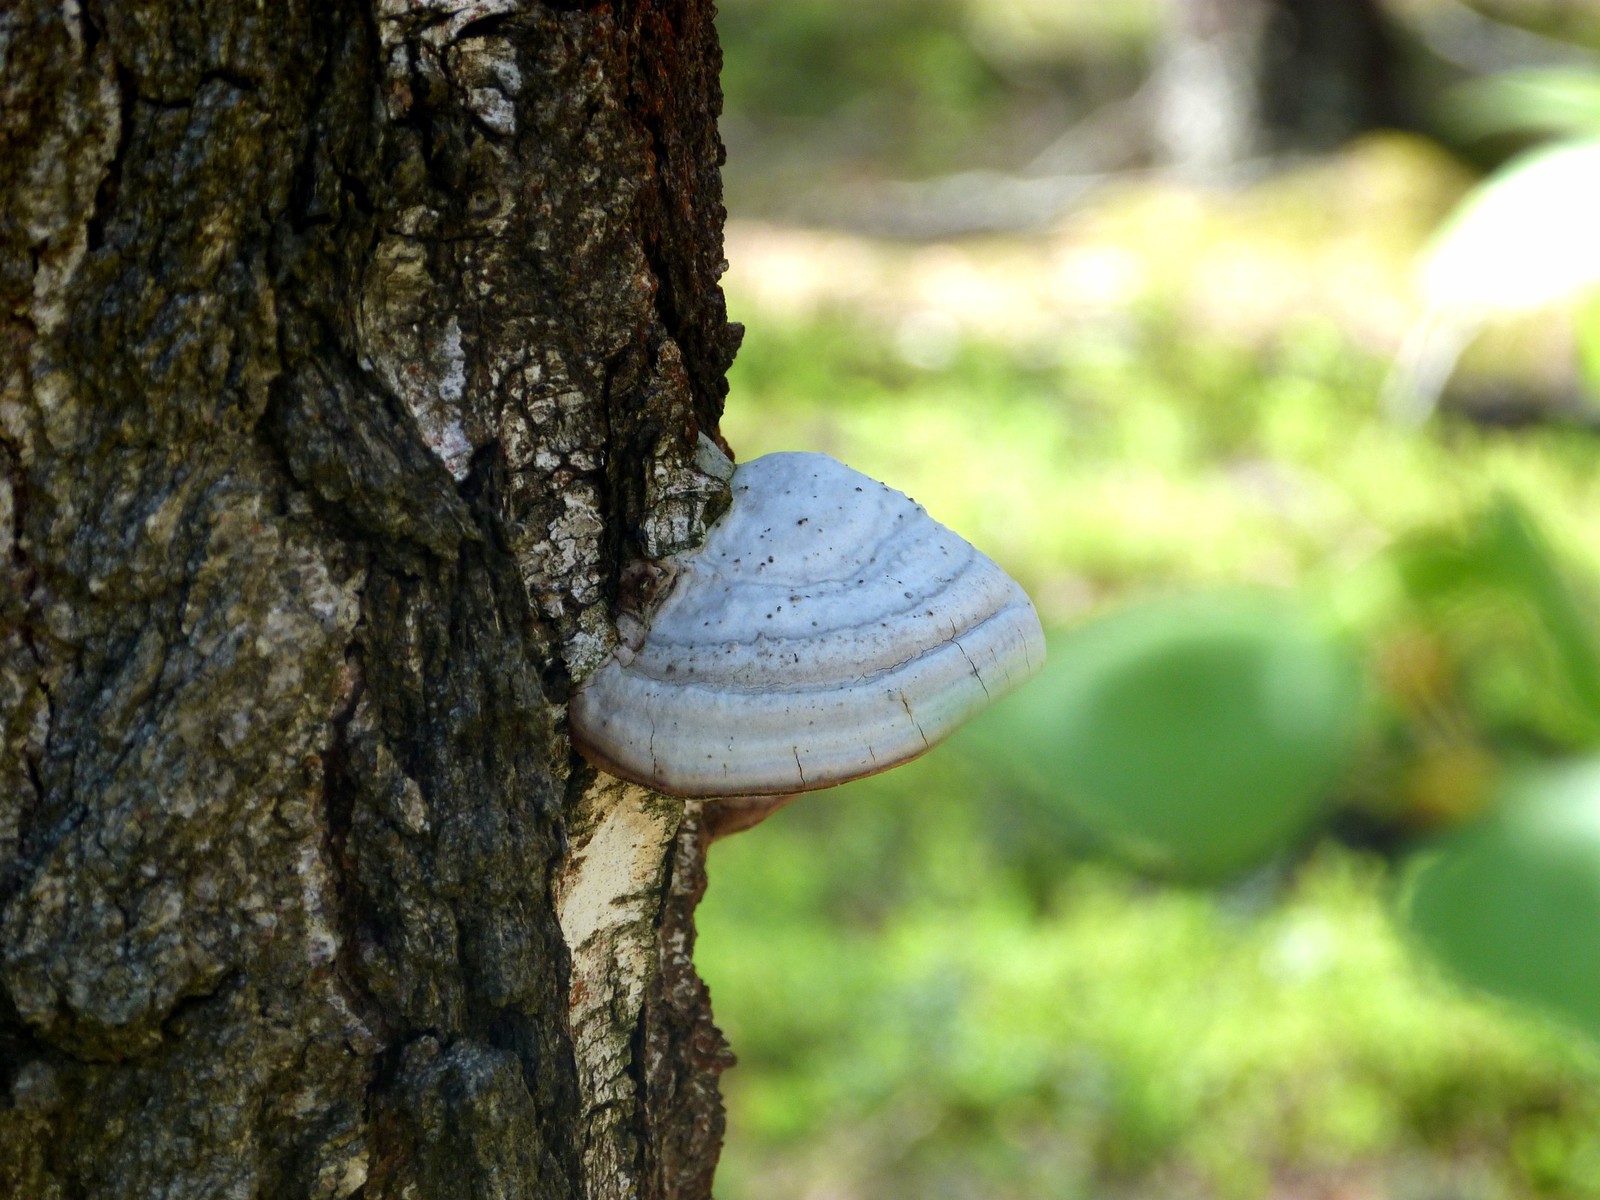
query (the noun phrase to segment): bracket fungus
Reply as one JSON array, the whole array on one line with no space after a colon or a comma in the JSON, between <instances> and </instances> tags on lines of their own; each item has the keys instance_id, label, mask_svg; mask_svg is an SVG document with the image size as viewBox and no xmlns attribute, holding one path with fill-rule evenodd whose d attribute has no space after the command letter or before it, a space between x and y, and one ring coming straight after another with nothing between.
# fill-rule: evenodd
<instances>
[{"instance_id":1,"label":"bracket fungus","mask_svg":"<svg viewBox=\"0 0 1600 1200\"><path fill-rule=\"evenodd\" d=\"M642 567L637 596L621 604L617 652L573 693L570 710L573 741L596 767L661 792L701 798L780 796L827 787L889 768L915 757L1040 668L1046 651L1039 620L1026 594L998 566L904 495L822 454L786 451L755 459L734 470L731 504L697 548Z\"/></svg>"}]
</instances>

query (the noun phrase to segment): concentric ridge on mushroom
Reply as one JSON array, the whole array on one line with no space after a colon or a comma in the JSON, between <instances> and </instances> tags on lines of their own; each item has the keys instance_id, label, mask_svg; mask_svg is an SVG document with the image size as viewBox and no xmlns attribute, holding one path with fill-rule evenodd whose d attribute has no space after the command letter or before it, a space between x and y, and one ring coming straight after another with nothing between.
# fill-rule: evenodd
<instances>
[{"instance_id":1,"label":"concentric ridge on mushroom","mask_svg":"<svg viewBox=\"0 0 1600 1200\"><path fill-rule=\"evenodd\" d=\"M821 454L792 452L759 457L735 469L731 508L712 525L701 547L653 565L659 587L618 621L623 645L573 694L570 712L573 741L592 762L613 774L666 793L698 797L780 795L831 786L911 760L1041 668L1046 650L1039 620L1025 592L996 565L902 494Z\"/></svg>"}]
</instances>

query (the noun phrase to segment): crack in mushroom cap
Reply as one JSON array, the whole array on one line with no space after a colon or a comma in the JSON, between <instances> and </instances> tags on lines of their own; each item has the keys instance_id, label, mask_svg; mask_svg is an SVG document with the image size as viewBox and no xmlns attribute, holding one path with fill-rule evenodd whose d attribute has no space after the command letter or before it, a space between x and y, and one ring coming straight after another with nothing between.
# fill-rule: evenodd
<instances>
[{"instance_id":1,"label":"crack in mushroom cap","mask_svg":"<svg viewBox=\"0 0 1600 1200\"><path fill-rule=\"evenodd\" d=\"M700 797L774 795L827 787L892 767L918 755L1042 667L1046 647L1037 615L1025 592L994 563L904 495L822 454L786 451L751 460L735 469L731 509L711 527L701 547L668 560L672 581L633 646L623 646L573 694L570 710L573 741L593 763L614 774L666 793Z\"/></svg>"}]
</instances>

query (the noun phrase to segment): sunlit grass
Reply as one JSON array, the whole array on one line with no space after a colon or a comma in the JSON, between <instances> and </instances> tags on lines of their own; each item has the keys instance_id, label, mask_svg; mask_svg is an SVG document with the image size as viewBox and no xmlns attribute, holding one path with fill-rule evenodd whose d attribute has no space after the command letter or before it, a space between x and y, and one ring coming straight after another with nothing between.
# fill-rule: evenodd
<instances>
[{"instance_id":1,"label":"sunlit grass","mask_svg":"<svg viewBox=\"0 0 1600 1200\"><path fill-rule=\"evenodd\" d=\"M725 1077L731 1132L717 1191L722 1200L958 1198L1100 1200L1585 1200L1600 1192L1600 1063L1588 1045L1525 1014L1454 990L1400 944L1388 914L1394 885L1387 863L1328 842L1220 893L1160 887L1099 863L1097 842L1041 787L1008 784L973 739L960 738L912 766L805 800L713 851L698 958L741 1065ZM1397 669L1462 738L1437 744L1396 714L1338 800L1408 834L1468 811L1503 730L1523 728L1562 744L1572 708L1517 597L1419 615L1402 604L1391 548L1411 538L1474 525L1500 496L1515 497L1577 580L1600 569L1600 475L1593 435L1551 426L1507 432L1448 417L1418 432L1385 420L1379 401L1390 355L1411 315L1408 257L1461 188L1460 171L1413 144L1391 139L1233 194L1141 187L1092 206L1052 237L917 248L777 230L730 277L730 311L749 324L722 429L742 460L777 449L824 450L912 495L1021 579L1051 626L1066 627L1140 594L1212 584L1283 584L1360 639L1375 678Z\"/></svg>"},{"instance_id":2,"label":"sunlit grass","mask_svg":"<svg viewBox=\"0 0 1600 1200\"><path fill-rule=\"evenodd\" d=\"M1067 868L1040 907L1015 893L978 846L962 893L919 897L881 919L840 917L822 895L748 910L749 897L773 894L773 840L750 837L717 848L699 961L743 1065L726 1079L733 1118L721 1196L807 1195L798 1182L849 1161L826 1194L845 1197L1105 1195L1105 1188L1143 1186L1147 1195L1259 1196L1277 1171L1389 1173L1422 1158L1435 1185L1457 1170L1509 1158L1495 1173L1510 1195L1590 1195L1600 1184L1600 1147L1579 1135L1600 1119L1600 1063L1581 1042L1454 993L1404 954L1386 914L1386 875L1377 863L1329 850L1307 867L1280 904L1263 887L1227 895L1149 887L1104 867ZM780 841L781 857L827 879L833 855L856 840L844 800L788 819L802 828ZM1051 1191L1034 1191L1041 1163L1058 1173Z\"/></svg>"},{"instance_id":3,"label":"sunlit grass","mask_svg":"<svg viewBox=\"0 0 1600 1200\"><path fill-rule=\"evenodd\" d=\"M1383 864L1326 848L1277 905L1269 879L1224 896L1155 887L1087 862L1093 840L1041 800L1006 794L959 741L915 766L805 802L714 851L699 959L742 1065L727 1077L732 1129L720 1197L1262 1197L1287 1194L1292 1179L1348 1180L1354 1197L1572 1198L1600 1193L1600 1069L1585 1046L1507 1009L1458 994L1403 952L1387 916L1389 881ZM1398 537L1464 521L1504 491L1519 497L1571 563L1600 564L1600 482L1590 436L1553 427L1508 433L1447 420L1419 434L1384 421L1377 400L1385 365L1324 322L1290 325L1272 345L1238 344L1149 309L1044 351L954 334L910 348L848 313L752 330L735 370L725 433L743 458L779 448L823 449L905 490L1005 564L1034 591L1049 623L1069 623L1132 594L1177 586L1250 581L1292 585L1335 609L1371 585L1372 565Z\"/></svg>"},{"instance_id":4,"label":"sunlit grass","mask_svg":"<svg viewBox=\"0 0 1600 1200\"><path fill-rule=\"evenodd\" d=\"M825 450L907 492L1038 590L1048 618L1070 617L1090 597L1130 588L1206 582L1293 583L1346 572L1406 530L1461 518L1504 490L1519 497L1569 554L1600 564L1600 526L1581 517L1600 503L1591 436L1558 428L1509 433L1452 423L1422 435L1384 421L1377 402L1385 364L1319 325L1286 331L1278 345L1258 351L1199 336L1155 317L1111 335L1090 330L1043 363L954 334L938 369L911 366L887 341L842 318L750 333L732 374L733 396L722 428L742 458L789 447Z\"/></svg>"}]
</instances>

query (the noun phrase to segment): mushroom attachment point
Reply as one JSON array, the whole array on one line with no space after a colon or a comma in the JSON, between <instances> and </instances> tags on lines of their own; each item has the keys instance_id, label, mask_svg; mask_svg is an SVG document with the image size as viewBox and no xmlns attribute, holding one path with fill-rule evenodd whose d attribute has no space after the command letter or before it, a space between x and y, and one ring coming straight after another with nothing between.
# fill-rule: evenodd
<instances>
[{"instance_id":1,"label":"mushroom attachment point","mask_svg":"<svg viewBox=\"0 0 1600 1200\"><path fill-rule=\"evenodd\" d=\"M572 740L592 763L615 775L668 794L696 797L775 796L824 788L887 769L920 755L970 717L1038 671L1046 654L1038 616L1025 593L998 566L904 495L822 454L785 451L740 464L733 476L731 508L711 526L701 546L652 566L661 583L618 620L623 644L571 697Z\"/></svg>"}]
</instances>

